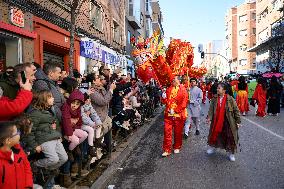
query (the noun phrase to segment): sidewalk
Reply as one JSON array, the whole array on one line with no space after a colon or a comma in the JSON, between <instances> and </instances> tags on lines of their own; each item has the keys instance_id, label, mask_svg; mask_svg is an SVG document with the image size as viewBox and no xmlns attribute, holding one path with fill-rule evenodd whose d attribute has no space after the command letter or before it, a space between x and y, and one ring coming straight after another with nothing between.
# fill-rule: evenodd
<instances>
[{"instance_id":1,"label":"sidewalk","mask_svg":"<svg viewBox=\"0 0 284 189\"><path fill-rule=\"evenodd\" d=\"M92 189L100 189L108 187L106 186L109 180L117 171L121 170L121 166L124 162L130 155L132 151L137 145L142 138L143 138L145 134L157 120L163 111L163 107L159 108L159 110L158 108L154 114L156 116L150 120L150 122L138 128L138 130L130 135L126 140L126 141L117 146L115 151L113 152L112 153L110 157L103 160L102 160L90 174L76 185L74 188L90 185Z\"/></svg>"}]
</instances>

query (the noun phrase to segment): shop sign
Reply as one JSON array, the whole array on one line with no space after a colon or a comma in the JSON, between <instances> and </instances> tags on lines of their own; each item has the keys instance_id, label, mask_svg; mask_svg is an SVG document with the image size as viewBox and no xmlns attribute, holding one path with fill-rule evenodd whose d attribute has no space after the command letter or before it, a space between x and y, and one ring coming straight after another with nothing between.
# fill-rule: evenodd
<instances>
[{"instance_id":1,"label":"shop sign","mask_svg":"<svg viewBox=\"0 0 284 189\"><path fill-rule=\"evenodd\" d=\"M24 13L20 10L16 8L11 8L10 12L11 18L11 23L19 27L24 27Z\"/></svg>"},{"instance_id":2,"label":"shop sign","mask_svg":"<svg viewBox=\"0 0 284 189\"><path fill-rule=\"evenodd\" d=\"M114 51L108 48L93 41L89 40L87 41L81 41L80 44L80 55L86 58L90 58L91 59L100 61L106 64L114 65L119 66L126 66L126 57L121 54L117 53Z\"/></svg>"}]
</instances>

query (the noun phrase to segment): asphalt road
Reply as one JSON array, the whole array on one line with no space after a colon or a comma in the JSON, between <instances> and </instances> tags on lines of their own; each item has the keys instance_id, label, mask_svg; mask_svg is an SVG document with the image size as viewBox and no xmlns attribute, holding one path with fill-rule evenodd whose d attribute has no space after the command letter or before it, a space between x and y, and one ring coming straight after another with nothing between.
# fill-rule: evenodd
<instances>
[{"instance_id":1,"label":"asphalt road","mask_svg":"<svg viewBox=\"0 0 284 189\"><path fill-rule=\"evenodd\" d=\"M192 133L188 140L184 141L183 147L181 153L165 158L161 158L162 150L163 128L163 115L160 116L146 134L117 173L108 184L115 185L114 189L212 189L284 189L284 112L277 117L272 117L258 118L253 115L253 110L248 115L242 118L242 126L239 131L240 137L241 151L236 156L236 162L230 162L225 152L220 150L215 154L211 156L206 156L208 127L204 122L204 116L202 119L202 126L201 135L196 136ZM208 105L203 105L203 112L207 115Z\"/></svg>"}]
</instances>

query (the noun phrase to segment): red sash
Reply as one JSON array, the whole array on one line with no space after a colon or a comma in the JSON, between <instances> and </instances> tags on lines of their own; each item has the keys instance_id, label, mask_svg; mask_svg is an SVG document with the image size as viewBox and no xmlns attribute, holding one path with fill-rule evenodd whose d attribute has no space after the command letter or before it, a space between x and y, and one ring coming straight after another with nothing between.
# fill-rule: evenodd
<instances>
[{"instance_id":1,"label":"red sash","mask_svg":"<svg viewBox=\"0 0 284 189\"><path fill-rule=\"evenodd\" d=\"M214 117L214 120L212 129L212 133L209 141L210 141L211 144L215 144L216 141L219 134L220 133L221 133L223 128L225 116L225 108L227 99L227 95L225 94L222 101L222 104L221 104L219 95L218 98L216 113Z\"/></svg>"}]
</instances>

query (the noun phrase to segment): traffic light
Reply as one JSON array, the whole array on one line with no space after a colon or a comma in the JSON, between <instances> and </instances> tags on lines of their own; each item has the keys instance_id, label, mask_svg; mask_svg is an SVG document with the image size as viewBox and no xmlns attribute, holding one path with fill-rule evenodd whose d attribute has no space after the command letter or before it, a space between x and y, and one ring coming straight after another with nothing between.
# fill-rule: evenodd
<instances>
[{"instance_id":1,"label":"traffic light","mask_svg":"<svg viewBox=\"0 0 284 189\"><path fill-rule=\"evenodd\" d=\"M201 52L201 57L203 60L204 56L204 52Z\"/></svg>"}]
</instances>

